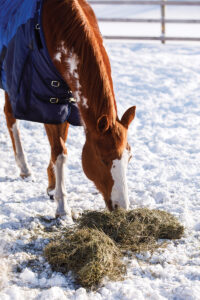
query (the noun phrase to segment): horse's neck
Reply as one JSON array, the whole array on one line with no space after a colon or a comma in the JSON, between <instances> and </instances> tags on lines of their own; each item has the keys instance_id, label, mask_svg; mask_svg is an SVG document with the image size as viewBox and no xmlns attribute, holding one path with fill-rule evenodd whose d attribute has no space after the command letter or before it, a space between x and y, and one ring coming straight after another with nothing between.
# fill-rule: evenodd
<instances>
[{"instance_id":1,"label":"horse's neck","mask_svg":"<svg viewBox=\"0 0 200 300\"><path fill-rule=\"evenodd\" d=\"M103 45L95 45L88 42L83 47L91 48L97 46L96 53L94 48L92 51L92 55L88 55L88 49L84 49L85 51L80 53L77 49L67 47L67 41L64 46L62 39L59 43L62 46L58 48L62 51L61 65L65 66L65 70L60 69L63 76L71 88L78 103L82 118L87 128L96 126L96 120L103 115L107 115L111 124L116 120L116 105L113 88L109 61ZM59 52L55 55L60 55Z\"/></svg>"},{"instance_id":2,"label":"horse's neck","mask_svg":"<svg viewBox=\"0 0 200 300\"><path fill-rule=\"evenodd\" d=\"M69 56L68 55L63 59L68 61L68 73L66 76L66 80L70 85L73 91L78 103L82 118L87 128L88 127L92 126L92 127L96 126L96 122L101 115L106 115L109 117L110 123L114 122L116 118L116 107L112 83L103 61L99 61L95 56L88 58L81 59L77 54L71 52Z\"/></svg>"},{"instance_id":3,"label":"horse's neck","mask_svg":"<svg viewBox=\"0 0 200 300\"><path fill-rule=\"evenodd\" d=\"M44 7L43 18L45 35L48 49L53 60L57 68L69 85L73 92L78 102L79 108L84 122L87 126L96 125L97 119L104 114L108 116L110 122L114 122L116 118L116 106L111 75L110 63L106 52L103 45L102 40L95 17L90 7L84 0L64 2L62 6L57 0L51 0L51 5L46 4ZM83 2L83 8L79 5ZM59 17L55 19L55 14Z\"/></svg>"}]
</instances>

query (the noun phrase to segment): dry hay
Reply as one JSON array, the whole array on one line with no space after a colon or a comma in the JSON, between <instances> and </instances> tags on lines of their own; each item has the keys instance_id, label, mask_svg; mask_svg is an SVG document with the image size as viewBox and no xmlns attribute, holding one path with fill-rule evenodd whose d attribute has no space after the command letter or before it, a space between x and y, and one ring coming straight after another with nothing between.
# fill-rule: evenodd
<instances>
[{"instance_id":1,"label":"dry hay","mask_svg":"<svg viewBox=\"0 0 200 300\"><path fill-rule=\"evenodd\" d=\"M96 211L86 211L78 220L77 224L73 230L66 229L62 236L57 236L45 249L45 255L53 270L65 273L72 271L77 282L81 285L87 288L99 285L105 276L112 280L120 280L126 271L126 266L121 262L122 254L128 251L138 252L147 251L153 251L161 245L157 243L157 239L178 239L182 237L185 228L180 224L176 218L167 212L156 210L151 210L144 208L134 210L126 211L120 209L111 213L107 211L98 212Z\"/></svg>"},{"instance_id":2,"label":"dry hay","mask_svg":"<svg viewBox=\"0 0 200 300\"><path fill-rule=\"evenodd\" d=\"M146 251L148 250L153 251L157 246L156 241L159 239L180 239L184 233L184 228L172 214L159 210L150 210L146 208L140 208L133 210L127 211L120 209L112 213L105 211L101 212L93 211L85 211L79 220L78 219L79 228L85 227L94 228L101 230L117 243L120 248L124 250L130 250L136 252Z\"/></svg>"},{"instance_id":3,"label":"dry hay","mask_svg":"<svg viewBox=\"0 0 200 300\"><path fill-rule=\"evenodd\" d=\"M108 277L112 280L119 280L126 271L126 267L121 261L122 255L120 251L113 241L105 234L99 230L86 228L83 228L79 230L75 230L75 232L67 231L62 238L47 245L44 252L47 259L55 271L66 273L71 270L74 273L76 281L82 286L87 288L100 283L104 277Z\"/></svg>"}]
</instances>

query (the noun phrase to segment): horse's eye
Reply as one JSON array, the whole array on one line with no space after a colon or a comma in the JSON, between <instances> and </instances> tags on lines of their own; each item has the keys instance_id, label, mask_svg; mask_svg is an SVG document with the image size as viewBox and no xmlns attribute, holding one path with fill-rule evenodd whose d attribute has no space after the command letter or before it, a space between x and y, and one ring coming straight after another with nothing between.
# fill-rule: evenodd
<instances>
[{"instance_id":1,"label":"horse's eye","mask_svg":"<svg viewBox=\"0 0 200 300\"><path fill-rule=\"evenodd\" d=\"M109 164L109 162L103 159L102 158L102 163L106 166L110 165Z\"/></svg>"},{"instance_id":2,"label":"horse's eye","mask_svg":"<svg viewBox=\"0 0 200 300\"><path fill-rule=\"evenodd\" d=\"M131 149L131 148L129 144L127 142L126 148L130 153Z\"/></svg>"},{"instance_id":3,"label":"horse's eye","mask_svg":"<svg viewBox=\"0 0 200 300\"><path fill-rule=\"evenodd\" d=\"M128 161L129 163L132 158L132 155L130 154Z\"/></svg>"}]
</instances>

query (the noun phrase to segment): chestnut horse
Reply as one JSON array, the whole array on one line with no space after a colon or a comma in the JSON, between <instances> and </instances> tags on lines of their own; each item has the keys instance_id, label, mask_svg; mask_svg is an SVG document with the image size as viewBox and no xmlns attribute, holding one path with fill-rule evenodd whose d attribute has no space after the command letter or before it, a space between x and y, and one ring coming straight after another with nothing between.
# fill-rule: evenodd
<instances>
[{"instance_id":1,"label":"chestnut horse","mask_svg":"<svg viewBox=\"0 0 200 300\"><path fill-rule=\"evenodd\" d=\"M51 58L54 64L72 91L78 102L79 109L85 130L86 141L82 153L82 161L83 169L87 177L94 182L97 188L103 195L107 208L110 210L120 207L127 209L129 205L128 193L126 175L127 166L131 156L130 147L127 142L127 131L129 126L135 115L135 106L128 109L124 114L121 119L118 118L109 59L105 50L95 15L92 9L85 0L46 0L43 6L42 25L48 50ZM58 125L53 125L45 124L45 126L51 149L51 156L49 165L47 170L48 176L48 186L47 191L49 195L53 195L57 205L56 216L71 215L71 211L67 203L67 197L65 189L65 166L67 159L67 150L65 144L67 137L69 124L67 121ZM5 114L9 131L11 138L17 164L20 170L20 174L23 178L31 175L30 169L27 163L21 142L17 122L12 113L12 110L7 93L5 96Z\"/></svg>"}]
</instances>

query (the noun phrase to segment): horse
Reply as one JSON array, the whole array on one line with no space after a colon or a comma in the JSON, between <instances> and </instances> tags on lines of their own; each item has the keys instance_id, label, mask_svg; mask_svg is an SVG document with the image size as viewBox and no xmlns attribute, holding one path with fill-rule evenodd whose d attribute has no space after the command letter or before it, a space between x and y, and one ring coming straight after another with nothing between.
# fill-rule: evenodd
<instances>
[{"instance_id":1,"label":"horse","mask_svg":"<svg viewBox=\"0 0 200 300\"><path fill-rule=\"evenodd\" d=\"M95 185L103 197L107 208L111 211L120 208L128 209L129 203L126 173L128 163L131 158L131 148L127 141L127 134L129 126L135 116L136 107L132 105L124 114L120 120L118 116L109 59L105 49L94 11L86 0L44 0L42 10L42 22L40 26L43 31L49 55L55 67L69 87L78 103L78 107L85 133L85 143L82 150L82 165L84 173ZM65 186L65 165L67 161L67 152L66 143L69 125L67 120L59 124L44 124L51 149L50 161L47 169L48 179L47 194L57 202L56 217L61 217L67 215L71 216L71 210L67 203L67 196ZM20 177L25 178L32 174L21 143L18 122L14 115L9 97L9 93L5 92L5 104L4 111L17 165L20 170Z\"/></svg>"}]
</instances>

